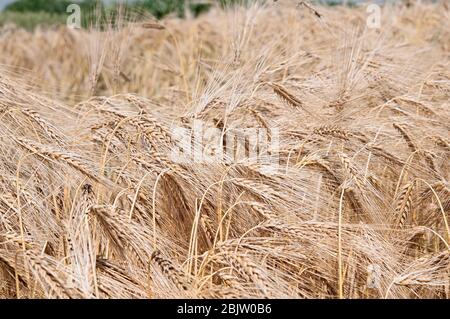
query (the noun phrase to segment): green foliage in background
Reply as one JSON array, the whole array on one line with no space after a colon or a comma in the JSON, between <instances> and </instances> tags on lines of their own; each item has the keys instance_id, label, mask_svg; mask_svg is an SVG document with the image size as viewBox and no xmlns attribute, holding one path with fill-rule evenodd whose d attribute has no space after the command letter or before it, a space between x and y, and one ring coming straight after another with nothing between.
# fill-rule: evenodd
<instances>
[{"instance_id":1,"label":"green foliage in background","mask_svg":"<svg viewBox=\"0 0 450 319\"><path fill-rule=\"evenodd\" d=\"M67 7L71 4L75 3L81 6L81 11L87 13L83 16L83 25L86 26L90 24L86 21L95 15L94 12L97 5L97 0L85 0L76 2L71 0L18 0L5 7L4 11L0 13L0 26L11 23L30 30L35 28L37 25L48 26L61 24L65 24L70 13L67 13ZM100 9L104 11L104 7Z\"/></svg>"},{"instance_id":2,"label":"green foliage in background","mask_svg":"<svg viewBox=\"0 0 450 319\"><path fill-rule=\"evenodd\" d=\"M41 25L45 26L62 24L66 23L67 16L65 15L43 12L19 12L9 11L0 14L0 26L10 24L14 24L18 26L22 27L28 30L33 30L36 26Z\"/></svg>"},{"instance_id":3,"label":"green foliage in background","mask_svg":"<svg viewBox=\"0 0 450 319\"><path fill-rule=\"evenodd\" d=\"M9 23L13 23L31 30L37 25L48 25L61 24L65 23L69 13L66 12L68 6L73 3L79 4L83 13L82 18L82 23L84 27L91 25L98 17L98 12L101 12L101 24L107 20L114 19L115 5L111 4L107 6L100 1L96 0L84 0L80 1L68 0L18 0L5 8L4 12L0 13L0 26ZM241 4L245 4L255 0L212 0L201 3L198 1L187 2L184 0L128 0L127 5L128 11L133 12L147 12L159 19L171 14L175 14L179 17L183 17L186 11L185 4L188 3L190 12L195 16L207 11L214 3L223 8ZM96 9L98 3L102 4L98 11ZM329 1L340 1L338 0L326 0Z\"/></svg>"},{"instance_id":4,"label":"green foliage in background","mask_svg":"<svg viewBox=\"0 0 450 319\"><path fill-rule=\"evenodd\" d=\"M184 13L184 0L145 0L135 3L136 6L149 11L151 13L157 18L161 18L171 13L175 13L179 16L182 16Z\"/></svg>"},{"instance_id":5,"label":"green foliage in background","mask_svg":"<svg viewBox=\"0 0 450 319\"><path fill-rule=\"evenodd\" d=\"M66 12L66 7L73 3L76 3L80 5L82 9L90 9L96 6L99 2L96 0L84 0L80 1L62 0L17 0L17 1L9 5L5 8L5 12L37 12L58 13L62 14ZM180 15L183 15L185 8L185 0L128 0L128 6L133 7L138 7L147 10L156 17L161 18L171 13L176 13ZM199 3L195 3L195 0L190 4L188 0L189 8L196 15L208 10L214 1ZM215 0L222 5L226 5L238 2L243 0Z\"/></svg>"},{"instance_id":6,"label":"green foliage in background","mask_svg":"<svg viewBox=\"0 0 450 319\"><path fill-rule=\"evenodd\" d=\"M72 2L65 0L19 0L10 4L5 8L5 12L45 12L50 14L61 13L65 13L66 9Z\"/></svg>"},{"instance_id":7,"label":"green foliage in background","mask_svg":"<svg viewBox=\"0 0 450 319\"><path fill-rule=\"evenodd\" d=\"M140 0L135 2L135 6L139 7L150 12L154 17L161 18L169 14L175 13L181 17L184 15L186 8L185 9L186 0ZM222 7L234 5L234 4L244 2L249 0L215 0L211 1L206 1L201 4L199 0L197 4L195 1L188 3L189 9L194 16L198 16L200 14L209 10L211 6L215 3Z\"/></svg>"},{"instance_id":8,"label":"green foliage in background","mask_svg":"<svg viewBox=\"0 0 450 319\"><path fill-rule=\"evenodd\" d=\"M5 7L4 12L43 12L53 14L66 14L67 7L72 4L78 4L81 8L81 10L92 10L96 7L99 2L96 0L84 0L80 1L66 0L18 0Z\"/></svg>"}]
</instances>

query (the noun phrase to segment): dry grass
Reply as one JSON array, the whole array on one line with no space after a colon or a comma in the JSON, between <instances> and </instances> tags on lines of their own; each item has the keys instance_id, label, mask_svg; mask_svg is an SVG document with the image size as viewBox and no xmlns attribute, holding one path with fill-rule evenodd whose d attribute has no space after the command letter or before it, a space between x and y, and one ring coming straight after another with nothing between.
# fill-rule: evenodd
<instances>
[{"instance_id":1,"label":"dry grass","mask_svg":"<svg viewBox=\"0 0 450 319\"><path fill-rule=\"evenodd\" d=\"M449 182L450 82L450 11L443 4L384 7L381 30L365 29L365 8L292 6L278 2L224 11L215 10L194 20L166 19L160 23L122 24L102 32L60 29L38 30L32 33L10 27L0 30L0 144L0 298L242 298L450 298L450 186ZM171 126L192 127L196 119L225 133L253 127L275 127L280 129L279 145L266 152L280 156L280 169L268 172L248 162L176 163L168 156L176 141Z\"/></svg>"}]
</instances>

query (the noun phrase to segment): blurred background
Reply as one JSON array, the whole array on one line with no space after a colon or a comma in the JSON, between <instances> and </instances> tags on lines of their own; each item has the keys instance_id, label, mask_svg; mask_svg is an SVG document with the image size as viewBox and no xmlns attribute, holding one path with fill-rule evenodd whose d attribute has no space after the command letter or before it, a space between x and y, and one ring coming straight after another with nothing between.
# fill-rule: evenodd
<instances>
[{"instance_id":1,"label":"blurred background","mask_svg":"<svg viewBox=\"0 0 450 319\"><path fill-rule=\"evenodd\" d=\"M213 6L230 6L250 0L0 0L0 26L8 24L12 24L29 29L33 29L39 25L47 26L65 24L69 13L65 12L70 4L76 3L80 5L83 14L82 17L84 27L89 25L89 21L93 18L96 6L100 4L101 10L106 16L108 12L114 12L118 3L126 3L130 11L137 12L143 16L150 14L157 18L162 18L168 15L174 15L179 17L183 17L187 15L196 16L207 11ZM421 0L313 0L310 2L315 2L330 6L337 5L354 6L369 2L374 3L419 1Z\"/></svg>"}]
</instances>

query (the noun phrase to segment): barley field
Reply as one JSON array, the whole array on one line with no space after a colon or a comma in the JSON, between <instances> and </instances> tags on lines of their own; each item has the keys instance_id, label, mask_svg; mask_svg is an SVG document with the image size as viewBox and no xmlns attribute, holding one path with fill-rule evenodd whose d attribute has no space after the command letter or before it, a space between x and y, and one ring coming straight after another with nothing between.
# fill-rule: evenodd
<instances>
[{"instance_id":1,"label":"barley field","mask_svg":"<svg viewBox=\"0 0 450 319\"><path fill-rule=\"evenodd\" d=\"M390 5L381 8L380 28L368 28L366 7L320 6L279 0L226 9L215 8L198 17L133 20L119 14L114 24L77 30L64 27L38 28L31 32L10 25L0 30L0 298L450 298L450 8L445 1L432 4ZM266 133L267 146L258 148L266 162L224 156L211 161L179 160L171 156L182 138L191 141L199 123L207 130L221 132L219 140L203 137L192 144L203 154L225 147L225 136L238 136L250 128Z\"/></svg>"}]
</instances>

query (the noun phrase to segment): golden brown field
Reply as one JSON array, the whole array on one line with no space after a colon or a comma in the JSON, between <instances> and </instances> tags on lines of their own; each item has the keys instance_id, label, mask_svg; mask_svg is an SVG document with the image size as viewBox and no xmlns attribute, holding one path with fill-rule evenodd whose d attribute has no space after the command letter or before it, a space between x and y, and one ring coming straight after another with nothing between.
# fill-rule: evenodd
<instances>
[{"instance_id":1,"label":"golden brown field","mask_svg":"<svg viewBox=\"0 0 450 319\"><path fill-rule=\"evenodd\" d=\"M226 10L215 9L195 19L168 18L160 22L128 23L123 20L101 32L62 28L38 29L32 33L10 26L0 30L0 298L397 298L450 298L450 10L444 2L432 5L394 6L382 8L381 29L367 29L365 8L295 6L279 2ZM176 162L170 155L178 140L173 127L191 128L200 121L207 127L219 129L223 136L248 128L279 129L278 144L265 150L266 155L279 157L279 165L269 166L246 161ZM218 144L205 138L200 146L208 150Z\"/></svg>"}]
</instances>

